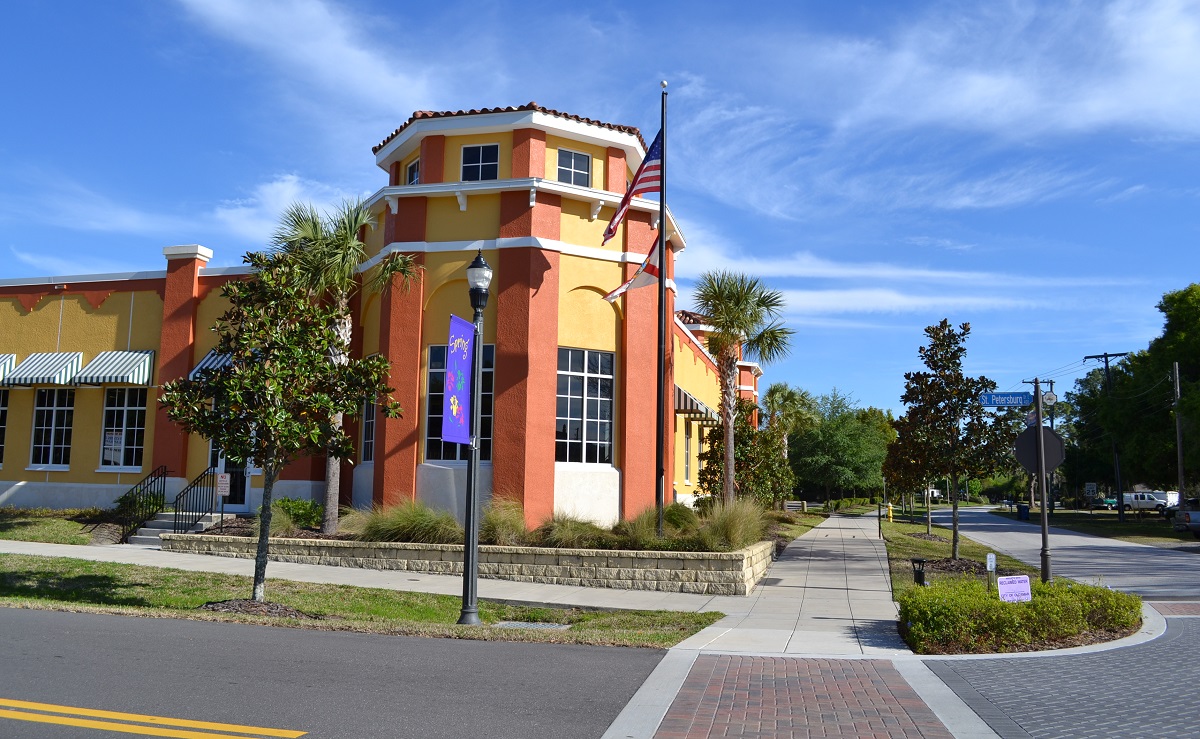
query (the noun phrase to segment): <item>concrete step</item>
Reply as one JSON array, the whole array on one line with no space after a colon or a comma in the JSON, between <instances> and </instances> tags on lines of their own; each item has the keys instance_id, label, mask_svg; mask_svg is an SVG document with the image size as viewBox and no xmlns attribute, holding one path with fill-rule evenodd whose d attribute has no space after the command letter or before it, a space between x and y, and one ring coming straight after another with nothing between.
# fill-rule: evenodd
<instances>
[{"instance_id":1,"label":"concrete step","mask_svg":"<svg viewBox=\"0 0 1200 739\"><path fill-rule=\"evenodd\" d=\"M160 537L156 535L152 536L144 536L135 534L130 536L127 542L132 545L146 546L161 547L162 541Z\"/></svg>"},{"instance_id":2,"label":"concrete step","mask_svg":"<svg viewBox=\"0 0 1200 739\"><path fill-rule=\"evenodd\" d=\"M174 512L166 512L157 514L155 519L148 520L134 534L129 537L129 543L146 546L161 546L160 534L173 532L174 523ZM209 528L222 520L222 514L208 514L201 517L197 523L190 529L190 533L199 533ZM226 520L236 518L236 514L223 514Z\"/></svg>"}]
</instances>

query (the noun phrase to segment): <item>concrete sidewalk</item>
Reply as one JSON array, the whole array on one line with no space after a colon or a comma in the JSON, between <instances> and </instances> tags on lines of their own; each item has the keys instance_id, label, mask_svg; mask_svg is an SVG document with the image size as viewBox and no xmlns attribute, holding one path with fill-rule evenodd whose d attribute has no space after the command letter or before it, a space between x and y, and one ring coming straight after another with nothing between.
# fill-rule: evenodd
<instances>
[{"instance_id":1,"label":"concrete sidewalk","mask_svg":"<svg viewBox=\"0 0 1200 739\"><path fill-rule=\"evenodd\" d=\"M988 706L974 700L975 711L925 663L974 657L916 657L899 638L885 547L878 537L875 517L834 516L792 543L749 597L738 597L598 589L480 579L479 597L511 602L608 608L724 612L727 617L671 649L603 736L607 739L728 736L790 737L794 736L993 737L992 726L1005 726L1003 716L990 716ZM125 545L92 547L0 541L0 552L67 557L251 576L252 560L174 553ZM269 578L461 595L462 577L271 562ZM1054 652L1060 656L1099 651L1151 640L1165 629L1164 620L1148 607L1145 629L1120 643ZM1016 530L1023 546L1030 531ZM1004 655L1009 661L1038 655Z\"/></svg>"}]
</instances>

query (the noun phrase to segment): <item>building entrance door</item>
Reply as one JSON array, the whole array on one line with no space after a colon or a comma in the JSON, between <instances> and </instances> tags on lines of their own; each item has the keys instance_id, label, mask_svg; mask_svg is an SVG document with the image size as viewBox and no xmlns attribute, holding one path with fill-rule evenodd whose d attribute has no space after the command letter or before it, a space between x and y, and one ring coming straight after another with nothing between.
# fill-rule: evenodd
<instances>
[{"instance_id":1,"label":"building entrance door","mask_svg":"<svg viewBox=\"0 0 1200 739\"><path fill-rule=\"evenodd\" d=\"M247 502L246 495L249 479L249 472L245 465L225 458L221 449L210 443L210 467L214 467L217 474L230 474L230 493L224 502L226 510L247 511ZM221 501L216 501L219 508Z\"/></svg>"}]
</instances>

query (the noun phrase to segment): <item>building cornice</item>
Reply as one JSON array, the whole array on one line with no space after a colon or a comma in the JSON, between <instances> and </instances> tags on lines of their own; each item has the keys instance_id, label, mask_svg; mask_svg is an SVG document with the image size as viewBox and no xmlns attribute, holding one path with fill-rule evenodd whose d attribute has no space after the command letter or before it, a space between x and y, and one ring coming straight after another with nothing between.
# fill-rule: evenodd
<instances>
[{"instance_id":1,"label":"building cornice","mask_svg":"<svg viewBox=\"0 0 1200 739\"><path fill-rule=\"evenodd\" d=\"M387 206L393 215L398 212L400 199L414 197L456 197L461 212L469 209L469 196L518 191L528 191L531 209L535 204L538 191L553 194L572 200L589 203L591 207L591 220L597 220L601 207L616 208L624 194L584 187L542 178L518 178L477 182L461 182L390 186L383 187L368 199L367 204L371 210ZM666 211L668 239L672 244L673 253L686 249L686 239L679 229L669 207ZM652 228L657 229L658 201L632 197L629 209L652 214Z\"/></svg>"}]
</instances>

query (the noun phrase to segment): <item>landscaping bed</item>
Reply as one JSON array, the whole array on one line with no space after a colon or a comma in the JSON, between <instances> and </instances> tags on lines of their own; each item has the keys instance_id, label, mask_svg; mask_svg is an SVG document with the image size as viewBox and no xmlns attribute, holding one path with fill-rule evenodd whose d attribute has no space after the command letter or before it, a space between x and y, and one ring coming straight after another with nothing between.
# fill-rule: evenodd
<instances>
[{"instance_id":1,"label":"landscaping bed","mask_svg":"<svg viewBox=\"0 0 1200 739\"><path fill-rule=\"evenodd\" d=\"M900 607L900 633L912 649L919 654L997 653L1039 651L1107 642L1135 633L1141 623L1141 599L1137 596L1060 578L1049 584L1039 582L1039 570L1005 555L997 554L997 576L1029 575L1033 600L1016 604L1000 601L997 593L989 588L985 559L990 550L969 538L960 537L960 558L951 558L951 530L933 526L933 533L926 533L924 525L884 523L894 597ZM912 559L923 558L927 587L915 586Z\"/></svg>"},{"instance_id":2,"label":"landscaping bed","mask_svg":"<svg viewBox=\"0 0 1200 739\"><path fill-rule=\"evenodd\" d=\"M763 541L732 552L673 552L504 546L479 546L479 577L551 584L718 595L747 595L765 574L775 548L775 541ZM271 541L270 560L278 561L408 571L435 574L462 574L463 545L352 541L320 539L278 538ZM163 550L253 559L258 540L248 536L216 536L205 534L163 534Z\"/></svg>"}]
</instances>

